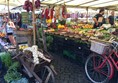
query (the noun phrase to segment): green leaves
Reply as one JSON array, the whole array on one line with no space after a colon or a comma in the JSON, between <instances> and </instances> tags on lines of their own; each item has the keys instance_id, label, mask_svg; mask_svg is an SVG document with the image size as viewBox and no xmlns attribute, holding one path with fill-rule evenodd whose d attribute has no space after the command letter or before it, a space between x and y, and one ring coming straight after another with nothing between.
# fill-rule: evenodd
<instances>
[{"instance_id":1,"label":"green leaves","mask_svg":"<svg viewBox=\"0 0 118 83\"><path fill-rule=\"evenodd\" d=\"M11 56L10 53L2 52L1 54L0 52L0 57L2 61L5 65L5 67L9 68L11 66L12 62Z\"/></svg>"},{"instance_id":2,"label":"green leaves","mask_svg":"<svg viewBox=\"0 0 118 83\"><path fill-rule=\"evenodd\" d=\"M47 47L50 47L50 44L53 43L53 37L51 36L47 36L46 39Z\"/></svg>"},{"instance_id":3,"label":"green leaves","mask_svg":"<svg viewBox=\"0 0 118 83\"><path fill-rule=\"evenodd\" d=\"M18 71L19 66L20 66L19 62L15 62L11 65L13 66L10 66L8 70L6 76L5 74L4 78L7 83L11 83L9 82L17 80L21 79L21 75Z\"/></svg>"}]
</instances>

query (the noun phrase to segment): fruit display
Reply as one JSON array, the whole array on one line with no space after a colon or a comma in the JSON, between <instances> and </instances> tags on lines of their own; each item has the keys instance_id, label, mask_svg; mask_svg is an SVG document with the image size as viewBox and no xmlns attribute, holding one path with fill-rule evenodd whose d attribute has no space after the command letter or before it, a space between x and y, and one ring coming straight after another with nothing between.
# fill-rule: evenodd
<instances>
[{"instance_id":1,"label":"fruit display","mask_svg":"<svg viewBox=\"0 0 118 83\"><path fill-rule=\"evenodd\" d=\"M5 37L5 34L1 32L0 33L0 37Z\"/></svg>"},{"instance_id":2,"label":"fruit display","mask_svg":"<svg viewBox=\"0 0 118 83\"><path fill-rule=\"evenodd\" d=\"M83 26L85 24L78 24L79 27Z\"/></svg>"},{"instance_id":3,"label":"fruit display","mask_svg":"<svg viewBox=\"0 0 118 83\"><path fill-rule=\"evenodd\" d=\"M46 23L48 24L52 23L52 19L46 19Z\"/></svg>"},{"instance_id":4,"label":"fruit display","mask_svg":"<svg viewBox=\"0 0 118 83\"><path fill-rule=\"evenodd\" d=\"M65 35L69 37L72 37L70 36L77 38L75 37L88 40L91 39L93 39L105 41L109 41L112 37L114 40L118 40L118 37L115 35L113 35L117 33L117 28L114 33L113 30L114 32L114 28L110 28L106 30L107 29L100 29L102 28L98 29L86 28L78 28L66 27L63 25L58 25L58 31L54 30L53 29L52 32L56 32L60 33L60 35ZM47 30L47 31L51 31L52 30ZM64 34L61 34L62 32ZM60 29L62 30L59 30Z\"/></svg>"},{"instance_id":5,"label":"fruit display","mask_svg":"<svg viewBox=\"0 0 118 83\"><path fill-rule=\"evenodd\" d=\"M77 24L74 22L70 23L71 26L69 27L75 28L79 28L88 29L92 29L93 27L93 25L91 24ZM69 25L69 24L68 23L68 25Z\"/></svg>"},{"instance_id":6,"label":"fruit display","mask_svg":"<svg viewBox=\"0 0 118 83\"><path fill-rule=\"evenodd\" d=\"M108 24L104 25L104 27L97 28L93 28L93 24L89 23L81 23L75 22L71 21L73 22L67 22L65 25L65 21L60 21L57 27L58 28L53 28L46 31L49 32L53 32L53 34L55 34L67 37L79 38L89 40L94 39L98 40L109 41L112 37L114 40L118 40L118 36L117 38L118 32L118 28L117 26L113 27L107 28L105 27L108 27Z\"/></svg>"},{"instance_id":7,"label":"fruit display","mask_svg":"<svg viewBox=\"0 0 118 83\"><path fill-rule=\"evenodd\" d=\"M54 32L56 30L52 28L49 29L44 32Z\"/></svg>"},{"instance_id":8,"label":"fruit display","mask_svg":"<svg viewBox=\"0 0 118 83\"><path fill-rule=\"evenodd\" d=\"M64 29L66 27L63 25L59 24L58 27L58 29Z\"/></svg>"},{"instance_id":9,"label":"fruit display","mask_svg":"<svg viewBox=\"0 0 118 83\"><path fill-rule=\"evenodd\" d=\"M91 28L89 29L93 28L93 25L89 24L86 24L81 27L84 28L86 29L87 28Z\"/></svg>"}]
</instances>

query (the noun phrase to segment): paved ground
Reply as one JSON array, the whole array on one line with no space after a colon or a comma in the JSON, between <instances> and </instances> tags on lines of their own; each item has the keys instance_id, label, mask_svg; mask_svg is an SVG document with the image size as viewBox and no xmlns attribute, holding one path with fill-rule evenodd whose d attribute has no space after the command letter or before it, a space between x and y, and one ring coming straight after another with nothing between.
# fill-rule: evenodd
<instances>
[{"instance_id":1,"label":"paved ground","mask_svg":"<svg viewBox=\"0 0 118 83\"><path fill-rule=\"evenodd\" d=\"M56 72L57 70L58 75L54 77L56 77L56 83L91 83L88 79L85 74L84 67L80 64L76 64L75 61L74 63L72 59L72 61L66 58L61 55L57 54L52 54L54 58L53 64L55 68ZM0 83L5 83L2 78L4 77L2 76L0 76ZM116 81L112 81L109 83L118 83Z\"/></svg>"},{"instance_id":2,"label":"paved ground","mask_svg":"<svg viewBox=\"0 0 118 83\"><path fill-rule=\"evenodd\" d=\"M66 58L64 58L64 57L60 55L52 54L53 55L55 60L54 61L53 63L56 70L58 74L56 77L56 83L91 83L88 79L85 74L84 68L85 67L80 64L76 64L75 62L71 61ZM109 83L114 83L118 83L118 82L116 82L116 77L118 80L118 76L114 76L112 80L109 81ZM117 71L116 73L118 73Z\"/></svg>"},{"instance_id":3,"label":"paved ground","mask_svg":"<svg viewBox=\"0 0 118 83\"><path fill-rule=\"evenodd\" d=\"M54 63L53 63L56 70L58 74L56 77L56 83L90 83L86 77L84 70L84 68L83 67L79 65L74 63L75 62L70 62L72 61L68 60L62 56L61 55L57 55L53 54L55 61L54 59Z\"/></svg>"}]
</instances>

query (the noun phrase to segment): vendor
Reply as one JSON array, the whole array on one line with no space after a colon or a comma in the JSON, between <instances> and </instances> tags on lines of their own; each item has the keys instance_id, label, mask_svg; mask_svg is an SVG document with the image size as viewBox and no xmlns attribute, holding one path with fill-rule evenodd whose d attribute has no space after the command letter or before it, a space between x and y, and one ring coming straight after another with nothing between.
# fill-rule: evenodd
<instances>
[{"instance_id":1,"label":"vendor","mask_svg":"<svg viewBox=\"0 0 118 83\"><path fill-rule=\"evenodd\" d=\"M14 37L13 34L14 29L16 29L15 25L14 24L10 19L6 26L6 29L7 35L11 43L15 46L16 46L16 42Z\"/></svg>"},{"instance_id":2,"label":"vendor","mask_svg":"<svg viewBox=\"0 0 118 83\"><path fill-rule=\"evenodd\" d=\"M108 18L108 23L112 25L114 25L114 11L112 11L110 16Z\"/></svg>"},{"instance_id":3,"label":"vendor","mask_svg":"<svg viewBox=\"0 0 118 83\"><path fill-rule=\"evenodd\" d=\"M94 21L94 28L96 28L102 26L102 25L104 22L104 16L103 18L104 12L104 8L103 8L101 9L100 9L99 13L95 15L93 19Z\"/></svg>"}]
</instances>

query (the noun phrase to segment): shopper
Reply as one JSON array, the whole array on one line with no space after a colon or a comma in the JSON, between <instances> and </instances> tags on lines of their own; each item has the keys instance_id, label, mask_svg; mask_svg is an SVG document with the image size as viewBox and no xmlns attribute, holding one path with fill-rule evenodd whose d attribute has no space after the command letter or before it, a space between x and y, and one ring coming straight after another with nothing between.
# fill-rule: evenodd
<instances>
[{"instance_id":1,"label":"shopper","mask_svg":"<svg viewBox=\"0 0 118 83\"><path fill-rule=\"evenodd\" d=\"M22 18L21 14L18 13L17 24L19 27L20 29L22 25Z\"/></svg>"},{"instance_id":2,"label":"shopper","mask_svg":"<svg viewBox=\"0 0 118 83\"><path fill-rule=\"evenodd\" d=\"M15 46L16 46L16 42L14 37L13 34L14 29L16 29L15 25L14 24L10 19L6 26L7 34L8 37L12 45L13 44Z\"/></svg>"},{"instance_id":3,"label":"shopper","mask_svg":"<svg viewBox=\"0 0 118 83\"><path fill-rule=\"evenodd\" d=\"M0 33L1 32L5 34L6 34L6 29L7 19L4 15L3 19L1 19Z\"/></svg>"},{"instance_id":4,"label":"shopper","mask_svg":"<svg viewBox=\"0 0 118 83\"><path fill-rule=\"evenodd\" d=\"M116 24L114 22L114 11L112 11L110 16L108 18L108 23L112 25Z\"/></svg>"},{"instance_id":5,"label":"shopper","mask_svg":"<svg viewBox=\"0 0 118 83\"><path fill-rule=\"evenodd\" d=\"M102 26L102 25L104 22L104 16L103 18L104 12L104 8L101 8L98 14L95 15L93 19L94 21L94 28L98 28L98 27Z\"/></svg>"}]
</instances>

